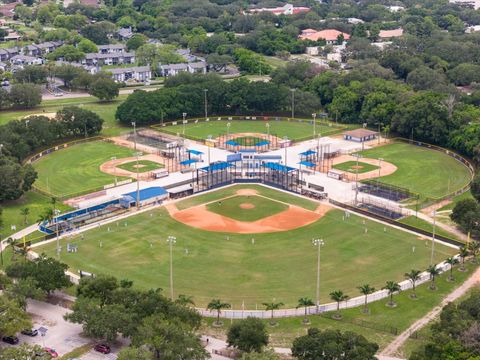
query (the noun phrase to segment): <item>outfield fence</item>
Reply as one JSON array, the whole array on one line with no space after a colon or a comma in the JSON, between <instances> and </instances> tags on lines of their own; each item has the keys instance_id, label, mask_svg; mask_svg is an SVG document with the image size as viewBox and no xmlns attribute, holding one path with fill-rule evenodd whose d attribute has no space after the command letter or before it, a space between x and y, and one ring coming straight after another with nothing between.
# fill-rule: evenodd
<instances>
[{"instance_id":1,"label":"outfield fence","mask_svg":"<svg viewBox=\"0 0 480 360\"><path fill-rule=\"evenodd\" d=\"M161 124L152 125L151 127L159 131L196 141L205 141L205 139L175 131L170 130L168 126L184 125L220 121L253 121L276 122L285 122L312 123L314 119L300 118L293 118L282 116L253 116L217 116L209 118L196 117L183 120L183 119L165 122ZM327 132L323 131L321 132L322 136L332 135L347 129L347 126L326 120L315 120L318 126L327 126L332 128L332 130ZM317 136L311 135L305 136L293 139L289 139L294 143L310 140Z\"/></svg>"}]
</instances>

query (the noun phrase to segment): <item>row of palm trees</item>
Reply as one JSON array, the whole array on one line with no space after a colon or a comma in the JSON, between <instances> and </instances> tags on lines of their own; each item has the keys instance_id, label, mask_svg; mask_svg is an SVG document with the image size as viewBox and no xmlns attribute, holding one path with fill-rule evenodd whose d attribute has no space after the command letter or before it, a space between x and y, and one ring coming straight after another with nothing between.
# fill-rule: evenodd
<instances>
[{"instance_id":1,"label":"row of palm trees","mask_svg":"<svg viewBox=\"0 0 480 360\"><path fill-rule=\"evenodd\" d=\"M466 246L462 246L459 250L459 256L460 260L456 257L448 257L445 262L450 265L448 281L454 281L454 277L453 272L454 266L460 263L460 271L465 271L465 259L472 254L472 261L477 264L477 257L480 251L480 242L475 241ZM394 281L387 281L385 285L382 289L387 291L389 298L386 306L395 307L394 295L401 291L401 285ZM340 304L349 300L351 298L341 290L336 290L329 294L330 298L337 303L337 310L333 317L336 319L341 319L340 308ZM421 278L422 270L412 269L411 271L404 274L405 279L409 280L412 285L412 293L409 298L417 299L416 289L416 285ZM217 317L216 324L221 324L220 319L221 310L231 308L231 304L223 302L219 299L213 299L207 306L208 310L217 312ZM364 297L364 302L363 313L369 313L368 304L368 296L374 293L377 290L369 284L365 284L357 288ZM431 265L426 270L430 278L429 290L436 290L436 277L441 273L436 265ZM307 311L309 307L315 306L314 302L311 298L303 297L298 300L298 304L296 308L304 308L304 323L308 322ZM262 304L266 311L271 311L271 325L275 325L274 316L274 311L280 309L285 303L271 301Z\"/></svg>"}]
</instances>

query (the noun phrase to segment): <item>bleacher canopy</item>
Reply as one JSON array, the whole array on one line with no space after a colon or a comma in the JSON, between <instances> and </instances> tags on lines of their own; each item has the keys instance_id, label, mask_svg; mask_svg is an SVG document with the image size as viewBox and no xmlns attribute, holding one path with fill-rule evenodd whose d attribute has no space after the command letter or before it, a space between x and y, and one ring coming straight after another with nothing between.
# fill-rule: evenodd
<instances>
[{"instance_id":1,"label":"bleacher canopy","mask_svg":"<svg viewBox=\"0 0 480 360\"><path fill-rule=\"evenodd\" d=\"M270 169L287 173L291 171L296 170L295 168L286 166L284 165L273 162L268 162L261 165L264 167Z\"/></svg>"},{"instance_id":2,"label":"bleacher canopy","mask_svg":"<svg viewBox=\"0 0 480 360\"><path fill-rule=\"evenodd\" d=\"M300 162L299 163L299 164L307 167L314 167L317 165L313 163L308 161L302 161Z\"/></svg>"},{"instance_id":3,"label":"bleacher canopy","mask_svg":"<svg viewBox=\"0 0 480 360\"><path fill-rule=\"evenodd\" d=\"M187 152L188 153L195 155L200 155L204 154L203 152L196 150L192 149L188 149Z\"/></svg>"},{"instance_id":4,"label":"bleacher canopy","mask_svg":"<svg viewBox=\"0 0 480 360\"><path fill-rule=\"evenodd\" d=\"M316 154L316 151L310 150L308 150L299 154L301 156L308 156Z\"/></svg>"},{"instance_id":5,"label":"bleacher canopy","mask_svg":"<svg viewBox=\"0 0 480 360\"><path fill-rule=\"evenodd\" d=\"M216 171L223 170L229 167L230 167L234 166L230 163L226 162L220 162L216 163L213 163L208 166L198 169L207 172L211 172Z\"/></svg>"},{"instance_id":6,"label":"bleacher canopy","mask_svg":"<svg viewBox=\"0 0 480 360\"><path fill-rule=\"evenodd\" d=\"M197 159L188 159L190 160L185 160L180 162L181 165L189 165L195 163L199 162L198 161Z\"/></svg>"}]
</instances>

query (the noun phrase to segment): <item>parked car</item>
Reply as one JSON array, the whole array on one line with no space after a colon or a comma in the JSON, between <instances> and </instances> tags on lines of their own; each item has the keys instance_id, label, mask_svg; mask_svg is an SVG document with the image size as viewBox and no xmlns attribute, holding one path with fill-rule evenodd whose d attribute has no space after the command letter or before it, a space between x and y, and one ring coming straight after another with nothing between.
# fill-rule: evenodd
<instances>
[{"instance_id":1,"label":"parked car","mask_svg":"<svg viewBox=\"0 0 480 360\"><path fill-rule=\"evenodd\" d=\"M108 345L104 344L97 344L96 346L95 344L94 350L101 353L105 354L109 354L111 352L111 348Z\"/></svg>"},{"instance_id":2,"label":"parked car","mask_svg":"<svg viewBox=\"0 0 480 360\"><path fill-rule=\"evenodd\" d=\"M43 348L44 351L49 354L52 358L56 358L58 357L58 353L53 349L48 347Z\"/></svg>"},{"instance_id":3,"label":"parked car","mask_svg":"<svg viewBox=\"0 0 480 360\"><path fill-rule=\"evenodd\" d=\"M22 331L21 330L21 334L26 335L32 337L34 337L38 335L38 330L34 329L26 329Z\"/></svg>"},{"instance_id":4,"label":"parked car","mask_svg":"<svg viewBox=\"0 0 480 360\"><path fill-rule=\"evenodd\" d=\"M19 343L19 341L18 337L14 336L4 336L2 339L3 342L13 345L15 345Z\"/></svg>"}]
</instances>

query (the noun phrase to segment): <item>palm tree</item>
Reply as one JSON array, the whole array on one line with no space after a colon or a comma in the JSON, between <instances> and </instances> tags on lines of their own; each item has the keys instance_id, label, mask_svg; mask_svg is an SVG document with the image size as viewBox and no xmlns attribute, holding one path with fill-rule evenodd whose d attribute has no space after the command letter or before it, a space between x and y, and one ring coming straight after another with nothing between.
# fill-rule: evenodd
<instances>
[{"instance_id":1,"label":"palm tree","mask_svg":"<svg viewBox=\"0 0 480 360\"><path fill-rule=\"evenodd\" d=\"M30 213L30 209L27 207L20 209L20 213L22 217L23 215L24 221L24 225L28 224L28 216Z\"/></svg>"},{"instance_id":2,"label":"palm tree","mask_svg":"<svg viewBox=\"0 0 480 360\"><path fill-rule=\"evenodd\" d=\"M276 324L276 323L274 320L274 310L276 310L285 305L281 302L275 303L273 301L269 303L265 303L261 304L264 305L266 309L266 311L271 311L271 319L270 323L272 326Z\"/></svg>"},{"instance_id":3,"label":"palm tree","mask_svg":"<svg viewBox=\"0 0 480 360\"><path fill-rule=\"evenodd\" d=\"M461 271L465 271L465 259L470 253L469 249L465 246L461 246L459 250L459 256L461 259L461 264L460 269Z\"/></svg>"},{"instance_id":4,"label":"palm tree","mask_svg":"<svg viewBox=\"0 0 480 360\"><path fill-rule=\"evenodd\" d=\"M340 308L340 302L349 300L349 296L343 293L342 291L338 290L337 291L331 292L329 295L332 300L337 302L337 312L335 316L337 319L341 319Z\"/></svg>"},{"instance_id":5,"label":"palm tree","mask_svg":"<svg viewBox=\"0 0 480 360\"><path fill-rule=\"evenodd\" d=\"M472 241L470 244L470 251L473 257L472 260L475 263L477 263L477 257L480 251L480 241Z\"/></svg>"},{"instance_id":6,"label":"palm tree","mask_svg":"<svg viewBox=\"0 0 480 360\"><path fill-rule=\"evenodd\" d=\"M401 288L399 284L393 281L387 281L385 286L381 289L387 290L390 297L390 301L386 304L391 307L395 306L396 304L393 300L393 295L398 292L401 291Z\"/></svg>"},{"instance_id":7,"label":"palm tree","mask_svg":"<svg viewBox=\"0 0 480 360\"><path fill-rule=\"evenodd\" d=\"M436 265L432 265L428 267L427 271L430 275L431 283L430 288L431 290L435 290L436 288L435 281L435 277L439 275L440 273L440 272Z\"/></svg>"},{"instance_id":8,"label":"palm tree","mask_svg":"<svg viewBox=\"0 0 480 360\"><path fill-rule=\"evenodd\" d=\"M453 257L448 257L450 258L446 259L446 263L450 265L450 271L449 280L452 281L454 280L453 273L453 269L454 265L458 264L459 262L457 258Z\"/></svg>"},{"instance_id":9,"label":"palm tree","mask_svg":"<svg viewBox=\"0 0 480 360\"><path fill-rule=\"evenodd\" d=\"M416 292L416 282L421 279L420 278L421 271L412 269L409 273L405 273L404 275L406 279L410 280L410 281L412 284L412 291L413 291L411 296L412 298L416 298L417 297Z\"/></svg>"},{"instance_id":10,"label":"palm tree","mask_svg":"<svg viewBox=\"0 0 480 360\"><path fill-rule=\"evenodd\" d=\"M365 284L357 288L359 289L359 290L365 297L364 313L368 313L367 299L369 295L375 292L375 288L370 286L369 284Z\"/></svg>"},{"instance_id":11,"label":"palm tree","mask_svg":"<svg viewBox=\"0 0 480 360\"><path fill-rule=\"evenodd\" d=\"M221 323L219 319L220 315L222 309L226 309L231 308L231 305L229 303L225 303L223 302L219 299L214 299L210 301L211 302L207 305L207 309L211 311L217 311L217 316L216 325L221 325Z\"/></svg>"},{"instance_id":12,"label":"palm tree","mask_svg":"<svg viewBox=\"0 0 480 360\"><path fill-rule=\"evenodd\" d=\"M315 304L310 298L305 297L298 299L298 304L296 308L304 307L305 312L305 316L303 321L304 323L308 323L307 314L307 307L312 306L316 305Z\"/></svg>"},{"instance_id":13,"label":"palm tree","mask_svg":"<svg viewBox=\"0 0 480 360\"><path fill-rule=\"evenodd\" d=\"M15 252L16 254L15 248L17 244L17 239L11 237L7 239L7 246L9 245L12 249L12 255L11 259L14 260L15 260Z\"/></svg>"},{"instance_id":14,"label":"palm tree","mask_svg":"<svg viewBox=\"0 0 480 360\"><path fill-rule=\"evenodd\" d=\"M44 214L40 214L37 220L38 224L40 224L45 221L49 222L53 220L54 216L54 210L51 208L46 208L43 213Z\"/></svg>"},{"instance_id":15,"label":"palm tree","mask_svg":"<svg viewBox=\"0 0 480 360\"><path fill-rule=\"evenodd\" d=\"M183 306L194 306L195 304L192 296L185 295L181 293L175 301L175 303L180 305Z\"/></svg>"}]
</instances>

